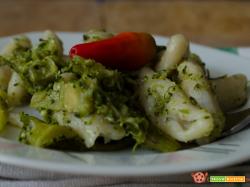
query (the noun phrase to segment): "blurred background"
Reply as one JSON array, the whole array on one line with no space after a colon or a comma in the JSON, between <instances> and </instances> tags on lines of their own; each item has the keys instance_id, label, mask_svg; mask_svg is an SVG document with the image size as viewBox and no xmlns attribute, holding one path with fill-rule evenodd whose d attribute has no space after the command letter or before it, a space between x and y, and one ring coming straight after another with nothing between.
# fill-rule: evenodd
<instances>
[{"instance_id":1,"label":"blurred background","mask_svg":"<svg viewBox=\"0 0 250 187\"><path fill-rule=\"evenodd\" d=\"M198 43L219 47L232 46L241 46L250 45L250 1L246 0L39 0L0 0L0 36L10 35L25 32L49 29L57 31L85 31L96 28L103 28L109 31L115 32L126 31L143 31L166 36L176 33L183 33L191 40Z\"/></svg>"}]
</instances>

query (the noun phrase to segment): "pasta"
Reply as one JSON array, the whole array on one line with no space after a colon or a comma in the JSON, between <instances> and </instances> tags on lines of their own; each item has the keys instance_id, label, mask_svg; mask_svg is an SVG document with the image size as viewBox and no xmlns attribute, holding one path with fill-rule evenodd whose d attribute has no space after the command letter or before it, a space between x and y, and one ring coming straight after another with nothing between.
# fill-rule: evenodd
<instances>
[{"instance_id":1,"label":"pasta","mask_svg":"<svg viewBox=\"0 0 250 187\"><path fill-rule=\"evenodd\" d=\"M163 54L160 60L156 65L156 70L159 71L164 70L168 72L166 73L169 73L177 67L178 64L178 62L179 64L186 54L188 54L189 48L189 43L187 39L182 35L180 34L178 34L171 37L166 50Z\"/></svg>"},{"instance_id":2,"label":"pasta","mask_svg":"<svg viewBox=\"0 0 250 187\"><path fill-rule=\"evenodd\" d=\"M23 82L19 75L15 72L13 72L10 80L8 86L7 92L8 104L11 106L17 106L25 104L28 100L29 95L27 91L24 86Z\"/></svg>"},{"instance_id":3,"label":"pasta","mask_svg":"<svg viewBox=\"0 0 250 187\"><path fill-rule=\"evenodd\" d=\"M205 75L205 73L201 65L196 62L192 61L184 61L179 65L177 69L178 71L178 76L180 81L180 85L183 90L187 95L188 96L195 100L199 106L205 109L212 115L214 122L215 127L214 128L211 134L211 138L214 139L220 136L221 133L223 129L225 120L222 112L220 108L217 100L215 96Z\"/></svg>"},{"instance_id":4,"label":"pasta","mask_svg":"<svg viewBox=\"0 0 250 187\"><path fill-rule=\"evenodd\" d=\"M140 73L140 77L141 83L139 88L139 92L141 103L147 114L150 118L153 125L154 124L163 131L179 141L186 142L198 139L209 135L213 128L213 120L210 114L205 110L200 108L192 103L189 99L177 85L173 82L166 78L165 79L157 78L157 73L155 73L151 70L147 68L143 68Z\"/></svg>"},{"instance_id":5,"label":"pasta","mask_svg":"<svg viewBox=\"0 0 250 187\"><path fill-rule=\"evenodd\" d=\"M84 34L83 39L87 44L78 44L71 49L69 56L63 54L63 43L57 35L47 30L37 44L33 46L28 38L24 36L16 37L5 47L0 58L0 131L4 130L7 125L11 124L20 129L18 140L23 143L39 147L77 151L94 150L101 147L102 150L125 148L132 145L134 149L140 146L163 152L175 151L192 143L201 144L208 143L220 137L225 125L224 113L236 108L243 104L247 99L246 85L248 81L244 75L236 75L215 79L211 79L206 72L205 65L201 60L198 55L191 53L188 40L182 35L178 34L171 37L166 47L156 45L153 37L149 34L128 32L115 35L102 31L91 31ZM110 44L113 48L118 48L120 52L127 50L124 54L116 54L118 58L113 61L117 66L108 66L113 57L110 52ZM39 113L37 117L22 113L18 114L21 105L29 105L33 112ZM132 60L127 64L118 64L123 62L120 57ZM80 56L85 54L86 50L94 57ZM131 66L137 63L138 66ZM126 48L122 45L126 44Z\"/></svg>"}]
</instances>

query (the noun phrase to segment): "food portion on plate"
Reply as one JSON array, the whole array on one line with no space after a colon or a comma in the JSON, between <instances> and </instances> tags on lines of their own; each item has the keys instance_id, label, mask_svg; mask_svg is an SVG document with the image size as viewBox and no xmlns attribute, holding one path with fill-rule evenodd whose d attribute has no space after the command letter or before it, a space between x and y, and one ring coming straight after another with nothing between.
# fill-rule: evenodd
<instances>
[{"instance_id":1,"label":"food portion on plate","mask_svg":"<svg viewBox=\"0 0 250 187\"><path fill-rule=\"evenodd\" d=\"M68 56L63 53L63 43L57 35L47 30L37 44L33 45L27 36L14 37L3 49L0 56L0 129L3 133L9 126L16 126L20 128L18 140L23 143L34 146L54 149L75 151L98 150L104 151L111 150L147 148L163 152L175 151L194 144L199 145L211 142L219 138L226 127L225 120L225 114L243 105L247 100L247 79L245 75L241 74L211 78L208 71L199 56L190 51L189 42L184 36L179 34L172 36L166 46L158 46L152 36L146 33L126 32L115 35L104 31L91 31L84 34L82 43L72 47ZM14 110L23 106L27 106L40 113L39 117L22 112L16 116Z\"/></svg>"}]
</instances>

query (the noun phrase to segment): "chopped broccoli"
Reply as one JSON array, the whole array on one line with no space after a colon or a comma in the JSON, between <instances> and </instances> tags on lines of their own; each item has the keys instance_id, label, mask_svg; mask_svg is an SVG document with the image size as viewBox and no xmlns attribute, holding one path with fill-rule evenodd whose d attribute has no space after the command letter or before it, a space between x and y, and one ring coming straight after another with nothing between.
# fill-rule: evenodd
<instances>
[{"instance_id":1,"label":"chopped broccoli","mask_svg":"<svg viewBox=\"0 0 250 187\"><path fill-rule=\"evenodd\" d=\"M39 90L41 90L47 87L55 79L58 72L58 68L52 58L49 56L41 60L37 59L38 60L31 60L28 55L25 51L25 53L20 54L8 60L6 60L7 64L17 72L23 81L26 88L30 93L33 93ZM24 56L27 55L27 57Z\"/></svg>"},{"instance_id":2,"label":"chopped broccoli","mask_svg":"<svg viewBox=\"0 0 250 187\"><path fill-rule=\"evenodd\" d=\"M59 76L57 82L54 82L53 86L45 91L36 92L31 99L31 106L39 110L47 120L55 122L64 118L62 115L68 116L73 113L78 119L75 120L82 120L82 118L89 118L89 116L98 116L110 124L125 130L126 136L132 136L136 141L136 145L143 143L145 139L145 135L148 124L147 120L138 109L137 104L133 102L135 97L133 86L134 86L129 75L113 70L106 69L104 66L92 60L75 57L70 63L68 68L63 69L64 74L68 72L74 73L74 75L78 77L78 79L65 82L62 77ZM72 127L72 123L59 123L60 125L66 124ZM87 146L89 147L93 145L93 141ZM81 125L87 125L86 123L81 122ZM72 122L72 118L68 120ZM65 113L60 113L61 110Z\"/></svg>"},{"instance_id":3,"label":"chopped broccoli","mask_svg":"<svg viewBox=\"0 0 250 187\"><path fill-rule=\"evenodd\" d=\"M39 87L44 87L54 80L58 71L58 69L55 63L52 58L48 56L41 60L34 60L25 64L21 69L22 75L29 81L32 86Z\"/></svg>"},{"instance_id":4,"label":"chopped broccoli","mask_svg":"<svg viewBox=\"0 0 250 187\"><path fill-rule=\"evenodd\" d=\"M43 90L35 93L32 98L31 101L31 106L40 110L43 109L51 110L55 111L59 111L63 110L69 112L73 112L78 114L81 116L87 115L91 113L93 109L93 93L95 90L95 82L90 82L87 88L84 88L86 89L80 87L78 82L75 82L77 81L65 83L62 81L59 82L55 82L52 89L48 90Z\"/></svg>"},{"instance_id":5,"label":"chopped broccoli","mask_svg":"<svg viewBox=\"0 0 250 187\"><path fill-rule=\"evenodd\" d=\"M23 80L26 88L32 94L38 90L46 88L49 84L55 80L58 72L58 65L60 66L64 61L63 51L62 44L58 37L53 33L48 30L45 34L46 36L40 42L36 48L32 48L29 40L25 37L16 38L13 43L8 47L4 56L0 58L1 64L6 64L16 71Z\"/></svg>"}]
</instances>

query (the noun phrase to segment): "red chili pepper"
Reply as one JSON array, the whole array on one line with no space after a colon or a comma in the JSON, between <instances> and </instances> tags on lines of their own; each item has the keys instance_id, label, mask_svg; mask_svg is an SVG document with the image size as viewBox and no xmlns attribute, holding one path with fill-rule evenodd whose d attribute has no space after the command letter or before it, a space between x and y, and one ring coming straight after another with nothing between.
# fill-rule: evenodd
<instances>
[{"instance_id":1,"label":"red chili pepper","mask_svg":"<svg viewBox=\"0 0 250 187\"><path fill-rule=\"evenodd\" d=\"M151 61L154 57L156 53L156 44L154 38L149 34L145 33L127 32L123 32L111 38L89 43L79 44L72 47L70 51L70 56L72 57L76 55L86 58L93 59L107 67L122 70L136 70L140 68Z\"/></svg>"}]
</instances>

